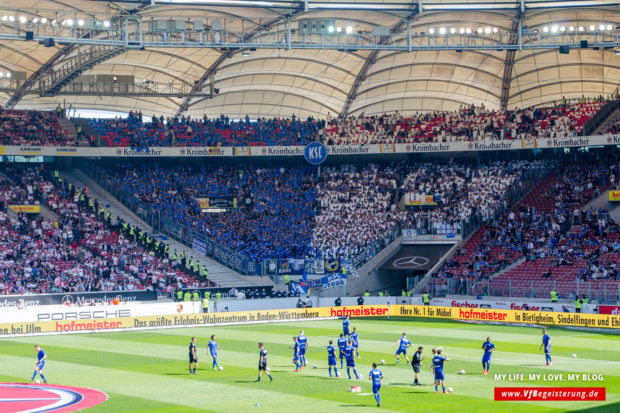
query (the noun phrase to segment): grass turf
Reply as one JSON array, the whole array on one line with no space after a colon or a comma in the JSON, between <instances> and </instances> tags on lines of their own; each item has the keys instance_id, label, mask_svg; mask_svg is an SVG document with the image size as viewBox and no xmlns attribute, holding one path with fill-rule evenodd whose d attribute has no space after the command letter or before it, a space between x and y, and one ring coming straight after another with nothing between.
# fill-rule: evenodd
<instances>
[{"instance_id":1,"label":"grass turf","mask_svg":"<svg viewBox=\"0 0 620 413\"><path fill-rule=\"evenodd\" d=\"M231 412L246 408L273 412L308 411L315 413L376 408L367 376L373 361L386 360L386 364L380 367L385 376L381 390L382 410L397 412L470 412L615 411L620 411L620 335L595 333L562 329L551 329L553 366L547 368L540 350L541 330L534 328L472 324L456 322L411 321L376 319L356 319L351 322L359 330L361 359L356 363L363 380L328 378L326 349L329 339L336 339L341 331L341 322L337 320L141 331L0 339L0 382L25 382L31 377L36 356L33 345L39 343L49 356L44 373L50 383L90 387L106 392L110 399L88 411L96 412L123 411L168 412L198 411ZM606 402L493 402L493 391L495 386L558 386L607 387ZM394 344L405 331L416 347L422 345L427 358L423 363L421 377L422 386L413 386L413 370L403 362L394 366ZM430 349L439 345L451 359L445 366L446 385L454 388L453 394L435 394L430 369ZM309 338L308 367L301 373L294 373L290 345L301 328ZM274 381L254 382L257 375L258 341L264 341ZM496 345L490 375L482 375L481 345L488 335ZM197 336L200 362L197 376L189 375L187 368L188 345L191 336ZM212 333L220 346L219 361L224 371L213 371L206 347ZM494 374L520 374L544 374L537 382L496 381ZM553 374L581 373L578 381L544 380ZM351 393L346 390L354 384L362 386L362 393ZM602 373L604 382L594 378Z\"/></svg>"}]
</instances>

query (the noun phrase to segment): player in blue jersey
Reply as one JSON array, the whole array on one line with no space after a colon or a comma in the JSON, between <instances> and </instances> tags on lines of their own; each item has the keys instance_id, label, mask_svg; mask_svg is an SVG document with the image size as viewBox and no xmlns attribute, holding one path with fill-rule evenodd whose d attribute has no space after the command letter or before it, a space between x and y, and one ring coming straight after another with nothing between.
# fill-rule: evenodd
<instances>
[{"instance_id":1,"label":"player in blue jersey","mask_svg":"<svg viewBox=\"0 0 620 413\"><path fill-rule=\"evenodd\" d=\"M196 369L198 364L198 360L196 346L196 337L192 337L189 346L189 370L190 374L197 375Z\"/></svg>"},{"instance_id":2,"label":"player in blue jersey","mask_svg":"<svg viewBox=\"0 0 620 413\"><path fill-rule=\"evenodd\" d=\"M403 353L407 362L408 365L409 363L409 359L407 355L407 348L411 346L412 344L410 340L406 338L406 333L402 333L402 337L395 343L398 348L395 354L396 362L397 365L401 360L399 354Z\"/></svg>"},{"instance_id":3,"label":"player in blue jersey","mask_svg":"<svg viewBox=\"0 0 620 413\"><path fill-rule=\"evenodd\" d=\"M384 377L381 371L377 367L377 363L372 363L372 369L369 374L369 378L372 382L372 391L374 395L378 407L382 406L381 405L379 392L381 385L381 380Z\"/></svg>"},{"instance_id":4,"label":"player in blue jersey","mask_svg":"<svg viewBox=\"0 0 620 413\"><path fill-rule=\"evenodd\" d=\"M299 335L298 338L300 349L299 353L301 365L305 367L306 366L307 366L306 356L306 352L309 346L309 343L307 338L304 334L304 330L301 330Z\"/></svg>"},{"instance_id":5,"label":"player in blue jersey","mask_svg":"<svg viewBox=\"0 0 620 413\"><path fill-rule=\"evenodd\" d=\"M221 349L215 340L215 335L212 335L211 338L210 342L208 344L208 349L213 360L212 367L214 370L218 370L219 366L219 365L217 361L217 349L221 350Z\"/></svg>"},{"instance_id":6,"label":"player in blue jersey","mask_svg":"<svg viewBox=\"0 0 620 413\"><path fill-rule=\"evenodd\" d=\"M270 374L269 369L267 365L267 350L264 346L262 342L258 342L259 353L258 376L256 382L260 382L262 372L264 371L270 379L270 382L272 382L273 378Z\"/></svg>"},{"instance_id":7,"label":"player in blue jersey","mask_svg":"<svg viewBox=\"0 0 620 413\"><path fill-rule=\"evenodd\" d=\"M343 363L345 359L345 354L344 350L347 344L347 339L348 338L344 337L344 333L341 333L339 338L337 342L339 350L339 356L341 367L341 369L345 369Z\"/></svg>"},{"instance_id":8,"label":"player in blue jersey","mask_svg":"<svg viewBox=\"0 0 620 413\"><path fill-rule=\"evenodd\" d=\"M352 341L353 346L355 349L356 353L356 357L357 359L361 359L360 355L359 354L359 339L356 327L353 327L353 330L351 334L350 333L350 337Z\"/></svg>"},{"instance_id":9,"label":"player in blue jersey","mask_svg":"<svg viewBox=\"0 0 620 413\"><path fill-rule=\"evenodd\" d=\"M343 334L345 337L350 335L349 329L350 323L349 317L350 316L346 315L342 322L343 330Z\"/></svg>"},{"instance_id":10,"label":"player in blue jersey","mask_svg":"<svg viewBox=\"0 0 620 413\"><path fill-rule=\"evenodd\" d=\"M495 347L495 346L491 341L490 337L487 337L486 342L485 341L482 345L482 349L484 350L482 361L483 369L483 374L488 374L490 367L492 352L494 351Z\"/></svg>"},{"instance_id":11,"label":"player in blue jersey","mask_svg":"<svg viewBox=\"0 0 620 413\"><path fill-rule=\"evenodd\" d=\"M32 380L34 380L37 374L39 374L44 383L47 383L45 376L43 374L43 369L45 365L47 357L45 351L41 349L39 345L35 345L34 348L37 352L37 361L35 364L35 368L34 373L31 379Z\"/></svg>"},{"instance_id":12,"label":"player in blue jersey","mask_svg":"<svg viewBox=\"0 0 620 413\"><path fill-rule=\"evenodd\" d=\"M441 355L443 350L437 348L436 355L433 357L432 362L434 367L435 379L435 392L438 393L438 385L441 384L442 386L443 393L446 393L445 384L445 378L443 370L443 366L444 362L451 360L447 356L445 357Z\"/></svg>"},{"instance_id":13,"label":"player in blue jersey","mask_svg":"<svg viewBox=\"0 0 620 413\"><path fill-rule=\"evenodd\" d=\"M337 368L336 354L336 350L334 346L333 345L333 340L331 340L330 339L328 347L327 345L328 359L328 368L330 377L332 377L332 367L334 368L335 376L339 378L339 374Z\"/></svg>"},{"instance_id":14,"label":"player in blue jersey","mask_svg":"<svg viewBox=\"0 0 620 413\"><path fill-rule=\"evenodd\" d=\"M540 348L541 349L542 349L544 345L544 352L547 366L551 366L552 365L551 354L550 356L551 350L551 339L546 329L542 329L543 338L542 336L542 342Z\"/></svg>"},{"instance_id":15,"label":"player in blue jersey","mask_svg":"<svg viewBox=\"0 0 620 413\"><path fill-rule=\"evenodd\" d=\"M356 369L355 360L355 352L351 340L349 340L345 348L345 356L347 368L347 373L350 380L351 378L350 370L352 367L355 377L359 379L360 377L357 373Z\"/></svg>"},{"instance_id":16,"label":"player in blue jersey","mask_svg":"<svg viewBox=\"0 0 620 413\"><path fill-rule=\"evenodd\" d=\"M289 349L293 349L294 350L293 357L293 361L296 367L297 368L293 371L295 372L299 372L303 369L302 368L300 360L300 345L297 336L293 336L293 342L294 342L293 346L289 347Z\"/></svg>"}]
</instances>

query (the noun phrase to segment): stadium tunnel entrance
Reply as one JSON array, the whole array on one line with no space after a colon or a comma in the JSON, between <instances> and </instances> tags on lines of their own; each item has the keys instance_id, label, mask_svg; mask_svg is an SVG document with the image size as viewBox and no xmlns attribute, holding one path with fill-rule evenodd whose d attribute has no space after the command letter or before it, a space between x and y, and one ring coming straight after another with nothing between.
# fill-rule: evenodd
<instances>
[{"instance_id":1,"label":"stadium tunnel entrance","mask_svg":"<svg viewBox=\"0 0 620 413\"><path fill-rule=\"evenodd\" d=\"M453 244L422 244L418 245L404 245L396 252L381 264L377 270L377 276L383 286L381 290L386 290L393 295L400 295L400 291L407 287L407 277L419 277L420 279L452 248Z\"/></svg>"}]
</instances>

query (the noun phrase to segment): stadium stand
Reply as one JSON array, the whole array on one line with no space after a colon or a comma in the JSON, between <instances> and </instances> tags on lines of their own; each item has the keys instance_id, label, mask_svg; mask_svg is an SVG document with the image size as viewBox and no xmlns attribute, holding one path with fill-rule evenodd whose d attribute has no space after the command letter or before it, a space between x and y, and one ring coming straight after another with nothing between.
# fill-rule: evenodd
<instances>
[{"instance_id":1,"label":"stadium stand","mask_svg":"<svg viewBox=\"0 0 620 413\"><path fill-rule=\"evenodd\" d=\"M81 190L53 177L42 168L7 166L3 168L4 176L0 176L4 207L0 213L0 291L5 294L133 290L155 289L163 293L168 293L182 286L207 286L206 280L200 281L180 271L176 264L119 233L118 226L105 221L96 212L96 208L89 207L88 198ZM11 212L5 207L10 203L23 201L29 204L47 205L57 219L53 221L39 217L32 220L25 214Z\"/></svg>"},{"instance_id":2,"label":"stadium stand","mask_svg":"<svg viewBox=\"0 0 620 413\"><path fill-rule=\"evenodd\" d=\"M464 107L456 112L442 112L424 113L413 116L404 116L397 113L378 116L366 116L350 117L344 120L336 119L328 123L325 132L326 144L364 144L471 141L551 138L561 138L575 136L589 119L603 106L605 102L592 102L557 107L528 109L503 112L490 111L482 107Z\"/></svg>"},{"instance_id":3,"label":"stadium stand","mask_svg":"<svg viewBox=\"0 0 620 413\"><path fill-rule=\"evenodd\" d=\"M473 217L486 220L508 206L507 191L517 190L534 176L544 175L546 166L540 162L495 162L479 168L458 164L440 166L395 164L345 165L323 168L320 176L310 167L211 166L189 167L182 166L164 167L145 162L119 164L104 168L111 185L122 188L122 197L135 206L139 204L150 211L157 212L180 225L202 231L204 235L252 259L317 257L324 258L353 258L364 248L382 240L386 233L406 227L434 233L448 221L458 233L463 223ZM439 192L442 199L435 209L400 208L398 195L415 188ZM197 198L236 197L238 206L232 211L220 214L201 212ZM448 170L455 171L453 175L441 173Z\"/></svg>"},{"instance_id":4,"label":"stadium stand","mask_svg":"<svg viewBox=\"0 0 620 413\"><path fill-rule=\"evenodd\" d=\"M355 144L403 143L502 140L545 138L562 138L575 136L606 102L599 101L552 107L499 112L490 111L482 107L464 107L455 112L437 112L406 116L396 113L377 116L361 116L323 120L288 118L271 118L232 120L227 117L194 119L187 117L174 118L152 117L151 122L143 122L141 113L130 113L126 119L117 118L105 120L89 119L91 125L109 146L132 147L165 146L222 146L296 146L319 140L328 145Z\"/></svg>"},{"instance_id":5,"label":"stadium stand","mask_svg":"<svg viewBox=\"0 0 620 413\"><path fill-rule=\"evenodd\" d=\"M42 145L65 146L77 146L78 142L69 132L61 127L55 113L50 111L3 110L0 110L0 144L7 145L29 145L38 146Z\"/></svg>"},{"instance_id":6,"label":"stadium stand","mask_svg":"<svg viewBox=\"0 0 620 413\"><path fill-rule=\"evenodd\" d=\"M461 249L436 272L432 287L447 292L446 279L454 279L457 293L522 296L546 296L554 288L565 297L576 294L578 281L595 281L595 288L607 289L610 293L617 294L620 269L617 264L620 227L602 211L582 210L584 205L603 191L618 182L618 160L612 159L595 164L583 162L560 164L509 212L498 221L479 228L467 241Z\"/></svg>"}]
</instances>

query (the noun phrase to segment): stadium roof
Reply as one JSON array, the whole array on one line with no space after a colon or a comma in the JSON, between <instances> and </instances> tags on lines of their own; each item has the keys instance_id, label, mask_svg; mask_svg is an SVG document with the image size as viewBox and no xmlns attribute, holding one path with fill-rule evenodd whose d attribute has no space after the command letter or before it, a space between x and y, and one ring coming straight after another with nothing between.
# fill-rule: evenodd
<instances>
[{"instance_id":1,"label":"stadium roof","mask_svg":"<svg viewBox=\"0 0 620 413\"><path fill-rule=\"evenodd\" d=\"M566 98L607 95L615 91L620 84L620 57L613 48L572 47L567 55L551 48L510 50L500 48L445 50L419 48L413 51L364 49L290 49L284 46L280 49L270 48L245 49L182 47L121 48L101 59L82 68L79 75L132 75L137 82L181 86L188 91L203 92L209 89L211 76L219 93L212 98L163 95L132 97L122 96L65 94L61 96L42 97L35 94L0 93L0 106L49 109L63 101L75 108L118 111L141 110L147 115L184 113L194 116L227 114L233 117L254 116L323 116L343 114L453 110L464 104L482 104L493 109L545 105ZM45 16L59 20L88 18L114 21L120 16L139 16L145 27L150 20L201 20L208 26L217 20L229 31L242 32L247 39L257 30L284 31L287 24L300 32L300 21L306 19L333 21L334 27L351 36L366 36L377 28L384 28L401 35L408 30L413 35L465 30L506 33L505 42L515 42L516 32L543 33L549 29L566 35L581 28L607 31L616 43L620 21L620 2L596 1L431 0L408 2L392 0L342 2L330 1L298 1L190 0L144 1L20 0L18 9L14 1L0 0L0 15L32 18ZM0 42L0 72L26 72L26 79L38 81L79 48L74 44L56 44L52 47L30 41L6 40ZM2 18L0 26L8 27L19 23ZM376 38L382 45L394 41L386 36Z\"/></svg>"}]
</instances>

